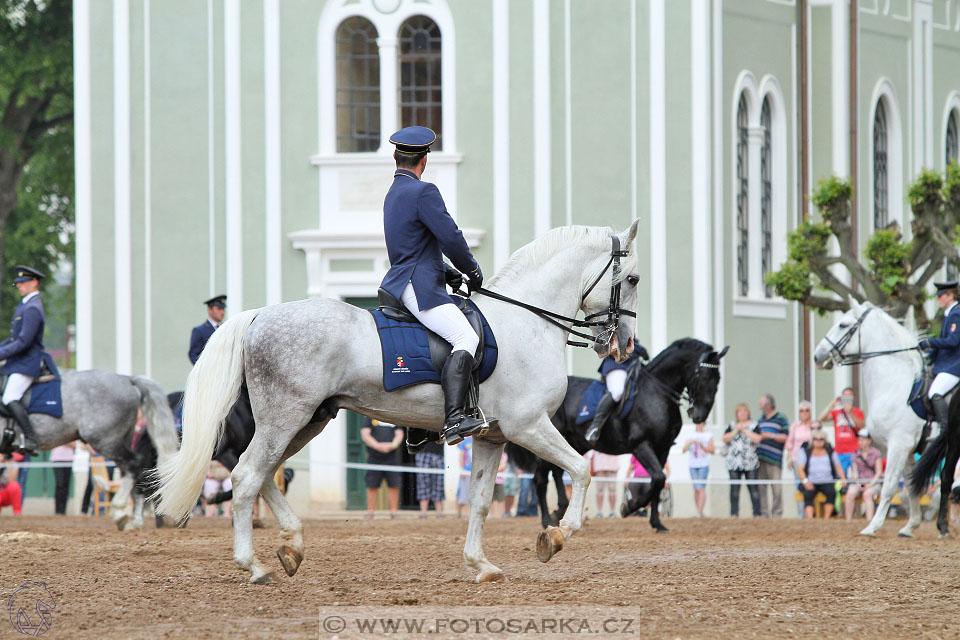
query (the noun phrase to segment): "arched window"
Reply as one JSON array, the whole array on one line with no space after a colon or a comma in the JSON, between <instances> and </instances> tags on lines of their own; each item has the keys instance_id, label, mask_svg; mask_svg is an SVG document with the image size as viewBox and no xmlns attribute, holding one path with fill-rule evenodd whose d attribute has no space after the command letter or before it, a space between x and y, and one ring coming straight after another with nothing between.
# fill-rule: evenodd
<instances>
[{"instance_id":1,"label":"arched window","mask_svg":"<svg viewBox=\"0 0 960 640\"><path fill-rule=\"evenodd\" d=\"M952 111L947 124L945 146L946 157L945 160L947 166L952 162L958 162L960 159L960 140L958 140L957 110Z\"/></svg>"},{"instance_id":2,"label":"arched window","mask_svg":"<svg viewBox=\"0 0 960 640\"><path fill-rule=\"evenodd\" d=\"M747 102L745 95L741 94L738 105L737 116L737 154L736 167L737 175L737 257L737 282L740 295L746 297L749 292L748 259L749 245L748 218L749 214L748 205L749 192L748 141L748 125Z\"/></svg>"},{"instance_id":3,"label":"arched window","mask_svg":"<svg viewBox=\"0 0 960 640\"><path fill-rule=\"evenodd\" d=\"M881 229L887 226L889 220L888 197L888 148L886 112L883 100L877 102L873 130L874 215L874 229Z\"/></svg>"},{"instance_id":4,"label":"arched window","mask_svg":"<svg viewBox=\"0 0 960 640\"><path fill-rule=\"evenodd\" d=\"M770 102L769 98L764 98L762 106L760 123L763 134L763 139L761 149L761 234L762 250L761 254L762 278L772 271L773 220L772 203L772 132ZM764 283L764 295L768 298L773 297L773 289Z\"/></svg>"},{"instance_id":5,"label":"arched window","mask_svg":"<svg viewBox=\"0 0 960 640\"><path fill-rule=\"evenodd\" d=\"M399 55L399 103L401 127L416 125L428 127L437 133L437 142L433 145L434 150L442 150L442 88L441 65L441 33L436 23L426 16L418 15L410 18L401 25L398 33Z\"/></svg>"},{"instance_id":6,"label":"arched window","mask_svg":"<svg viewBox=\"0 0 960 640\"><path fill-rule=\"evenodd\" d=\"M336 38L337 96L337 152L377 151L380 143L380 67L377 41L378 35L375 26L365 18L356 16L344 20L337 29Z\"/></svg>"}]
</instances>

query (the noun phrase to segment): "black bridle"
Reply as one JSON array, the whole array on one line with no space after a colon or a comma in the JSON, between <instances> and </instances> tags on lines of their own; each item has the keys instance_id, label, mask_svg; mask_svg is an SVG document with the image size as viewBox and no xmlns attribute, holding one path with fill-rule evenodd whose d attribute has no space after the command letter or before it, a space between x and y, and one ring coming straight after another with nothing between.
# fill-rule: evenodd
<instances>
[{"instance_id":1,"label":"black bridle","mask_svg":"<svg viewBox=\"0 0 960 640\"><path fill-rule=\"evenodd\" d=\"M832 341L827 334L824 338L831 346L830 354L833 361L839 366L844 366L858 364L866 360L881 356L911 351L921 351L919 345L912 347L890 350L863 352L862 347L862 342L860 329L865 319L874 308L868 307L836 342ZM854 334L857 334L858 346L857 352L852 354L843 354L842 351L852 339Z\"/></svg>"},{"instance_id":2,"label":"black bridle","mask_svg":"<svg viewBox=\"0 0 960 640\"><path fill-rule=\"evenodd\" d=\"M610 258L603 269L582 295L580 306L606 273L612 266L612 280L609 305L606 310L588 315L582 320L572 318L513 299L485 288L475 290L481 294L526 309L546 321L573 335L598 344L607 345L619 326L619 320L622 315L636 318L636 312L620 307L620 302L622 281L620 277L620 259L628 255L627 251L621 249L619 237L613 236ZM605 327L595 336L584 332L576 331L572 328ZM567 340L568 345L580 347L590 347L589 343ZM604 321L595 321L591 319L600 316L607 316ZM562 323L570 323L569 327Z\"/></svg>"},{"instance_id":3,"label":"black bridle","mask_svg":"<svg viewBox=\"0 0 960 640\"><path fill-rule=\"evenodd\" d=\"M664 393L670 401L679 406L685 401L691 405L686 413L691 414L699 389L701 378L701 373L704 368L717 370L721 367L719 363L709 363L705 361L711 352L705 352L700 356L692 382L689 380L685 380L683 390L679 392L661 381L649 371L648 367L641 363L637 365L637 382L640 374L646 374L651 381Z\"/></svg>"}]
</instances>

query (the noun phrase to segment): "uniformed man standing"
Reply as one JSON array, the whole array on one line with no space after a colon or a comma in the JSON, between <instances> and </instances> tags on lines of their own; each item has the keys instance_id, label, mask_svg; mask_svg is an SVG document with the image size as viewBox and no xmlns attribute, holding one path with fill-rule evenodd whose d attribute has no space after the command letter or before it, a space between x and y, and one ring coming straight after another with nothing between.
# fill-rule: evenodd
<instances>
[{"instance_id":1,"label":"uniformed man standing","mask_svg":"<svg viewBox=\"0 0 960 640\"><path fill-rule=\"evenodd\" d=\"M960 307L957 303L958 281L940 283L934 283L937 289L937 301L944 314L940 338L929 338L920 341L919 347L933 351L934 357L934 369L935 377L928 391L928 397L931 401L937 421L943 430L947 426L948 404L945 397L960 381Z\"/></svg>"},{"instance_id":2,"label":"uniformed man standing","mask_svg":"<svg viewBox=\"0 0 960 640\"><path fill-rule=\"evenodd\" d=\"M209 299L203 303L207 305L208 311L208 319L198 326L193 328L192 330L188 354L191 364L195 364L199 358L206 344L217 328L222 324L225 313L227 295L220 295Z\"/></svg>"},{"instance_id":3,"label":"uniformed man standing","mask_svg":"<svg viewBox=\"0 0 960 640\"><path fill-rule=\"evenodd\" d=\"M6 360L0 373L9 375L2 397L2 401L21 428L22 434L21 451L36 456L37 440L28 416L27 408L23 406L21 399L36 377L41 376L44 347L43 340L45 317L43 306L38 293L39 281L45 275L35 269L24 266L16 266L14 282L22 298L16 309L11 328L11 336L0 345L0 360Z\"/></svg>"},{"instance_id":4,"label":"uniformed man standing","mask_svg":"<svg viewBox=\"0 0 960 640\"><path fill-rule=\"evenodd\" d=\"M464 315L450 300L444 283L460 286L463 271L469 276L468 288L471 293L482 287L483 275L459 229L447 210L438 188L433 184L421 180L431 146L436 140L436 134L427 127L412 126L402 129L391 136L390 143L396 145L394 181L384 200L384 233L391 266L380 286L399 300L423 325L453 345L441 372L445 417L441 438L451 445L479 432L485 422L465 415L464 408L479 338ZM447 256L460 272L443 262L443 255Z\"/></svg>"}]
</instances>

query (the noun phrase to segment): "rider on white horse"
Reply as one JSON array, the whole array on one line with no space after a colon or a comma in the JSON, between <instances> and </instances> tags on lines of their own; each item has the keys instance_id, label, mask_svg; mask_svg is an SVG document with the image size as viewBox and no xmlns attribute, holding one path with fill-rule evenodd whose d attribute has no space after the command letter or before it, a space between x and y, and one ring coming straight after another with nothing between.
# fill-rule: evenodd
<instances>
[{"instance_id":1,"label":"rider on white horse","mask_svg":"<svg viewBox=\"0 0 960 640\"><path fill-rule=\"evenodd\" d=\"M459 229L447 210L438 188L433 184L421 180L431 146L436 140L436 134L427 127L413 126L402 129L391 136L390 143L396 145L394 181L384 200L384 233L391 266L380 286L396 298L426 327L451 344L453 348L441 371L445 418L440 438L453 445L479 432L484 424L484 420L465 416L464 406L469 389L479 337L461 311L450 300L445 288L445 282L457 290L462 282L462 271L469 275L468 288L471 293L482 287L483 275ZM461 272L443 263L442 254L446 255Z\"/></svg>"},{"instance_id":2,"label":"rider on white horse","mask_svg":"<svg viewBox=\"0 0 960 640\"><path fill-rule=\"evenodd\" d=\"M41 375L43 351L43 333L45 321L44 309L38 293L39 281L45 275L35 269L24 266L15 266L16 274L14 282L22 298L16 309L11 327L11 336L0 345L0 360L7 360L0 373L9 375L6 386L0 399L20 426L23 434L21 451L36 456L37 441L26 409L20 401L35 378Z\"/></svg>"},{"instance_id":3,"label":"rider on white horse","mask_svg":"<svg viewBox=\"0 0 960 640\"><path fill-rule=\"evenodd\" d=\"M934 283L937 289L937 301L944 314L940 338L929 338L920 341L919 346L932 351L935 357L934 362L935 377L928 391L928 397L931 401L937 421L943 429L947 423L948 405L945 397L960 381L960 306L957 302L958 281L951 281L942 283Z\"/></svg>"}]
</instances>

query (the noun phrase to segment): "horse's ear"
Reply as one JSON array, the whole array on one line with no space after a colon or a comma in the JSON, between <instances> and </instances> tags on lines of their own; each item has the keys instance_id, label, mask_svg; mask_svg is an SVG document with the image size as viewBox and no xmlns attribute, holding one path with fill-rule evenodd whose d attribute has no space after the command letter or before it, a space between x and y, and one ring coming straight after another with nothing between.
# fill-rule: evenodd
<instances>
[{"instance_id":1,"label":"horse's ear","mask_svg":"<svg viewBox=\"0 0 960 640\"><path fill-rule=\"evenodd\" d=\"M623 239L622 246L627 247L631 247L636 237L640 220L639 218L636 218L630 226L621 236Z\"/></svg>"},{"instance_id":2,"label":"horse's ear","mask_svg":"<svg viewBox=\"0 0 960 640\"><path fill-rule=\"evenodd\" d=\"M850 310L854 312L855 314L859 314L861 310L861 306L854 296L849 296L848 301Z\"/></svg>"},{"instance_id":3,"label":"horse's ear","mask_svg":"<svg viewBox=\"0 0 960 640\"><path fill-rule=\"evenodd\" d=\"M727 344L718 354L718 359L722 359L726 354L730 348Z\"/></svg>"}]
</instances>

